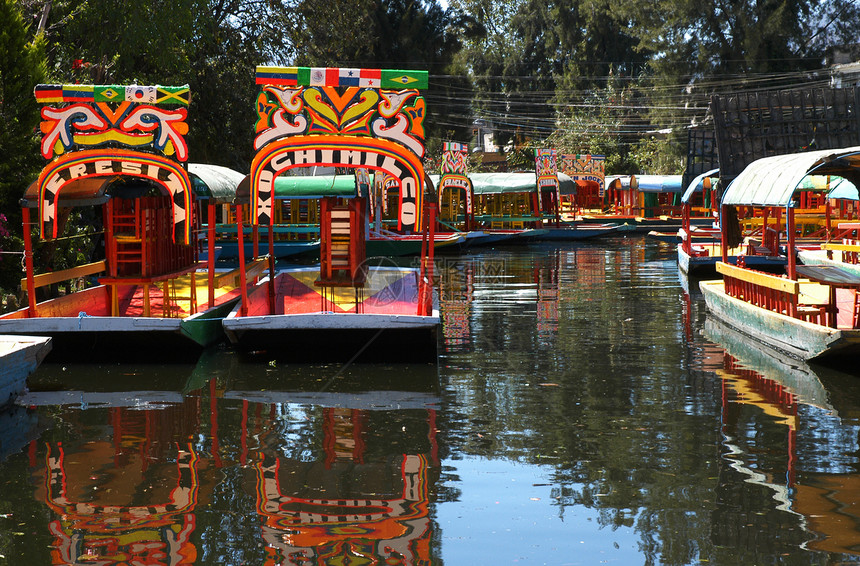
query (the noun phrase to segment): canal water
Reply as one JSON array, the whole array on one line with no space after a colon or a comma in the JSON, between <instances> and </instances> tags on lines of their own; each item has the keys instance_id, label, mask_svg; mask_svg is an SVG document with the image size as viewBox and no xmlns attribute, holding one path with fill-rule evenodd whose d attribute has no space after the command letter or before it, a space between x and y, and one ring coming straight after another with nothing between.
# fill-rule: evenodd
<instances>
[{"instance_id":1,"label":"canal water","mask_svg":"<svg viewBox=\"0 0 860 566\"><path fill-rule=\"evenodd\" d=\"M599 241L489 249L436 259L444 335L439 365L298 365L264 356L241 357L222 347L205 353L196 365L44 364L32 378L22 405L0 414L0 564L195 564L199 565L332 564L670 564L840 564L860 562L860 380L846 373L766 356L708 318L695 283L680 278L672 246L634 236Z\"/></svg>"}]
</instances>

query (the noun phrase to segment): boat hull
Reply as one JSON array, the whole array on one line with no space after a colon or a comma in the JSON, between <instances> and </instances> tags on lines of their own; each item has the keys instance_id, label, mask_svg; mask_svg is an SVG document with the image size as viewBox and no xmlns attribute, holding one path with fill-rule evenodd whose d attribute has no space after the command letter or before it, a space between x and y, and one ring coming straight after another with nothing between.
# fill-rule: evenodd
<instances>
[{"instance_id":1,"label":"boat hull","mask_svg":"<svg viewBox=\"0 0 860 566\"><path fill-rule=\"evenodd\" d=\"M411 316L318 313L314 315L276 315L224 319L225 331L231 343L240 351L264 353L275 358L299 361L365 362L374 361L397 362L435 362L438 354L438 315L425 317Z\"/></svg>"},{"instance_id":2,"label":"boat hull","mask_svg":"<svg viewBox=\"0 0 860 566\"><path fill-rule=\"evenodd\" d=\"M26 379L39 365L51 350L51 338L46 336L31 336L0 335L0 408L7 406L18 396L26 390Z\"/></svg>"},{"instance_id":3,"label":"boat hull","mask_svg":"<svg viewBox=\"0 0 860 566\"><path fill-rule=\"evenodd\" d=\"M741 300L732 297L725 293L723 281L700 281L700 287L709 312L715 317L731 328L753 339L794 358L806 361L827 358L845 357L860 352L860 331L831 328L797 319L758 307Z\"/></svg>"},{"instance_id":4,"label":"boat hull","mask_svg":"<svg viewBox=\"0 0 860 566\"><path fill-rule=\"evenodd\" d=\"M248 296L245 308L239 303L222 322L227 337L233 346L245 352L264 352L269 355L294 361L346 361L427 362L436 360L441 319L437 308L428 315L418 315L418 269L397 267L369 267L365 285L359 293L349 287L339 288L322 287L316 284L319 274L318 268L298 268L282 270L276 274L274 287L270 289L268 278L264 278Z\"/></svg>"},{"instance_id":5,"label":"boat hull","mask_svg":"<svg viewBox=\"0 0 860 566\"><path fill-rule=\"evenodd\" d=\"M600 224L609 223L625 226L628 231L647 234L652 231L663 232L674 232L682 228L683 224L683 219L679 217L663 217L649 218L633 216L617 215L607 214L609 215L584 215L576 218L577 221L583 223L596 223ZM700 226L705 227L710 226L713 222L713 218L692 218L690 222L692 226Z\"/></svg>"},{"instance_id":6,"label":"boat hull","mask_svg":"<svg viewBox=\"0 0 860 566\"><path fill-rule=\"evenodd\" d=\"M546 227L547 233L539 238L546 241L574 241L612 235L619 233L620 229L619 225L613 224L583 224L574 226Z\"/></svg>"},{"instance_id":7,"label":"boat hull","mask_svg":"<svg viewBox=\"0 0 860 566\"><path fill-rule=\"evenodd\" d=\"M416 235L394 235L390 237L368 238L366 242L366 257L397 257L417 255L422 254L423 238L421 234ZM457 251L465 244L466 239L462 233L437 233L434 238L434 252Z\"/></svg>"},{"instance_id":8,"label":"boat hull","mask_svg":"<svg viewBox=\"0 0 860 566\"><path fill-rule=\"evenodd\" d=\"M128 361L133 360L147 361L154 358L188 360L196 358L203 349L224 339L224 333L221 319L226 316L239 300L238 295L211 309L183 318L163 318L159 317L90 315L84 310L79 311L78 316L50 316L27 318L25 308L0 319L0 333L34 336L49 336L53 338L52 347L49 357L53 360L95 359ZM94 308L89 312L103 312L103 308Z\"/></svg>"}]
</instances>

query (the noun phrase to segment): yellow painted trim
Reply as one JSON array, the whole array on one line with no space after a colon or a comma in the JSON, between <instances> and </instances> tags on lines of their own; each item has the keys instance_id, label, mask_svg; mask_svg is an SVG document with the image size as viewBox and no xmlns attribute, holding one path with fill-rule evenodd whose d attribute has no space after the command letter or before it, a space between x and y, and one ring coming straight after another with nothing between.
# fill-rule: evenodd
<instances>
[{"instance_id":1,"label":"yellow painted trim","mask_svg":"<svg viewBox=\"0 0 860 566\"><path fill-rule=\"evenodd\" d=\"M851 252L860 252L860 244L852 244L830 243L822 243L820 247L823 250L840 251Z\"/></svg>"},{"instance_id":2,"label":"yellow painted trim","mask_svg":"<svg viewBox=\"0 0 860 566\"><path fill-rule=\"evenodd\" d=\"M34 276L35 287L41 287L68 280L95 274L106 271L106 263L103 259L102 261L86 264L72 268L60 271L41 274ZM22 288L26 288L26 278L22 278L21 281Z\"/></svg>"},{"instance_id":3,"label":"yellow painted trim","mask_svg":"<svg viewBox=\"0 0 860 566\"><path fill-rule=\"evenodd\" d=\"M721 262L716 262L716 269L718 273L757 285L796 295L799 293L799 282L768 274L750 270Z\"/></svg>"},{"instance_id":4,"label":"yellow painted trim","mask_svg":"<svg viewBox=\"0 0 860 566\"><path fill-rule=\"evenodd\" d=\"M154 138L154 134L132 134L112 129L99 134L76 134L72 136L75 143L87 146L93 146L110 142L117 142L137 147L143 145L147 145L153 142Z\"/></svg>"}]
</instances>

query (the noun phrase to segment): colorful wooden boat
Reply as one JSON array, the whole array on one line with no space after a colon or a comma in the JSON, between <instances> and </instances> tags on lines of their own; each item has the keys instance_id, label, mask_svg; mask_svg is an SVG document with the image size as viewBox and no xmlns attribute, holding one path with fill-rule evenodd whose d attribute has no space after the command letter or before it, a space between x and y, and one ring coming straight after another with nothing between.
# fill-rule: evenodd
<instances>
[{"instance_id":1,"label":"colorful wooden boat","mask_svg":"<svg viewBox=\"0 0 860 566\"><path fill-rule=\"evenodd\" d=\"M27 189L21 201L23 206L26 278L21 281L29 302L26 308L0 316L0 332L54 337L51 358L64 356L151 357L153 351L187 356L224 335L217 321L238 297L234 279L214 272L214 237L209 237L208 264L198 262L198 220L202 213L193 186L207 183L200 175L193 178L186 169L187 151L185 141L188 87L136 86L38 85L35 92L38 101L46 104L42 111L42 155L49 160L37 180ZM47 247L60 235L68 215L76 207L93 207L103 215L105 258L64 270L35 274L31 228L37 226ZM69 280L72 292L39 302L36 292ZM200 165L197 175L216 174ZM39 213L31 222L31 209Z\"/></svg>"},{"instance_id":2,"label":"colorful wooden boat","mask_svg":"<svg viewBox=\"0 0 860 566\"><path fill-rule=\"evenodd\" d=\"M447 230L465 232L465 247L544 240L576 240L611 234L618 230L616 225L585 225L575 222L562 220L563 207L569 207L580 186L572 177L557 171L555 150L538 150L535 173L522 173L468 174L466 167L467 145L445 142L440 176L431 176L431 182L438 187L440 207L439 231ZM589 184L584 179L597 177L583 173L580 183ZM537 166L544 166L546 171L538 171ZM572 158L589 156L562 156Z\"/></svg>"},{"instance_id":3,"label":"colorful wooden boat","mask_svg":"<svg viewBox=\"0 0 860 566\"><path fill-rule=\"evenodd\" d=\"M715 274L716 264L722 257L721 231L717 228L693 225L694 219L705 220L715 222L719 204L715 202L715 184L719 177L719 169L714 169L701 174L692 180L681 197L682 207L682 225L678 232L677 254L679 267L683 273L699 276L709 276ZM780 253L778 238L770 237L763 246L749 245L735 246L728 251L727 256L730 261L734 261L742 253L747 266L770 272L782 272L786 263L786 257ZM772 237L774 232L768 232Z\"/></svg>"},{"instance_id":4,"label":"colorful wooden boat","mask_svg":"<svg viewBox=\"0 0 860 566\"><path fill-rule=\"evenodd\" d=\"M426 82L427 72L398 70L415 88L392 90L372 81L366 87L348 87L340 93L337 81L338 69L320 76L320 81L283 84L271 77L283 74L268 67L257 67L257 82L261 87L257 126L256 151L248 181L252 222L267 227L269 243L273 242L273 202L276 197L276 180L285 172L310 165L347 168L356 171L355 180L343 188L335 183L315 196L319 199L320 266L275 272L273 263L268 274L250 293L243 292L242 300L222 323L232 344L245 351L263 351L292 359L393 359L436 360L440 316L433 304L432 267L436 202L425 202L425 176L422 165L424 100L417 87ZM399 267L368 262L367 247L369 224L370 172L389 176L397 187L397 229L402 233L423 233L420 267ZM343 124L322 120L319 116L343 113ZM287 115L291 128L282 127ZM252 278L242 270L243 282ZM303 100L305 104L292 104L290 100ZM364 70L373 75L379 70Z\"/></svg>"},{"instance_id":5,"label":"colorful wooden boat","mask_svg":"<svg viewBox=\"0 0 860 566\"><path fill-rule=\"evenodd\" d=\"M39 365L51 349L51 337L0 335L0 408L5 407L26 390L26 379Z\"/></svg>"},{"instance_id":6,"label":"colorful wooden boat","mask_svg":"<svg viewBox=\"0 0 860 566\"><path fill-rule=\"evenodd\" d=\"M674 232L682 227L682 207L680 201L682 190L681 175L623 175L625 176L607 176L603 210L593 211L582 210L576 218L585 223L613 223L626 225L628 230L645 234L652 231L663 232ZM711 220L704 218L695 218L691 221L695 225L709 225Z\"/></svg>"},{"instance_id":7,"label":"colorful wooden boat","mask_svg":"<svg viewBox=\"0 0 860 566\"><path fill-rule=\"evenodd\" d=\"M529 172L521 173L475 173L470 175L475 197L475 209L474 224L476 229L488 234L507 234L512 237L507 243L547 240L577 240L618 233L618 226L610 224L593 225L560 220L556 202L546 195L556 194L555 190L538 192L537 174Z\"/></svg>"},{"instance_id":8,"label":"colorful wooden boat","mask_svg":"<svg viewBox=\"0 0 860 566\"><path fill-rule=\"evenodd\" d=\"M794 253L788 253L785 277L762 272L743 265L743 255L738 260L739 265L730 264L725 250L716 268L723 280L699 283L709 311L730 327L781 352L801 360L846 358L860 351L860 279L857 275L834 266L797 266ZM795 250L796 229L794 219L795 193L806 175L829 174L851 177L860 171L860 147L840 150L826 150L764 158L750 164L726 189L721 205L722 248L726 250L728 219L731 215L728 207L782 208L785 212L789 250Z\"/></svg>"},{"instance_id":9,"label":"colorful wooden boat","mask_svg":"<svg viewBox=\"0 0 860 566\"><path fill-rule=\"evenodd\" d=\"M284 259L306 264L318 262L320 249L319 202L321 195L332 195L347 198L357 192L355 175L283 175L274 179L274 213L275 219L273 244L274 256L278 259ZM403 234L389 228L391 222L396 223L396 216L390 214L388 218L370 218L370 228L367 232L367 257L392 257L418 255L421 250L422 234ZM239 257L234 213L230 212L222 215L229 220L218 224L216 228L219 235L218 246L222 247L220 259L235 262ZM260 241L258 227L251 224L247 208L244 212L244 257L256 257L269 254L269 245L266 239ZM460 232L446 233L437 232L434 236L435 249L447 248L458 249L464 243L465 237ZM247 198L250 191L247 179L238 189L238 198ZM368 213L373 213L372 206Z\"/></svg>"}]
</instances>

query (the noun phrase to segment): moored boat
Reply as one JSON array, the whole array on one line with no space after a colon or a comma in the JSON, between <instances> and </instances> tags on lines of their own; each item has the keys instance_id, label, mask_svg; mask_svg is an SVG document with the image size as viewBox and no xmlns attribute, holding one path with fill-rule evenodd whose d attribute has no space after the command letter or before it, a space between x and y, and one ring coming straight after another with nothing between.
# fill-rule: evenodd
<instances>
[{"instance_id":1,"label":"moored boat","mask_svg":"<svg viewBox=\"0 0 860 566\"><path fill-rule=\"evenodd\" d=\"M728 207L782 208L785 212L788 251L795 249L796 229L794 215L796 203L795 192L806 176L816 174L854 176L860 169L860 147L838 150L825 150L763 158L747 166L727 188L721 202L721 221L723 256L715 266L723 280L701 282L700 287L709 311L730 327L781 352L802 360L845 359L860 352L860 298L860 276L835 266L797 266L794 253L788 253L785 277L752 269L739 258L737 266L728 263L726 244L730 213Z\"/></svg>"},{"instance_id":2,"label":"moored boat","mask_svg":"<svg viewBox=\"0 0 860 566\"><path fill-rule=\"evenodd\" d=\"M620 230L617 225L604 223L592 224L560 220L560 214L556 214L556 199L547 197L555 191L538 191L537 174L529 172L514 173L476 173L469 176L473 184L476 204L475 227L487 234L510 234L512 239L505 243L518 243L541 240L577 240L615 234Z\"/></svg>"},{"instance_id":3,"label":"moored boat","mask_svg":"<svg viewBox=\"0 0 860 566\"><path fill-rule=\"evenodd\" d=\"M38 85L35 91L37 102L44 103L42 155L49 160L36 181L27 189L21 201L23 209L26 277L21 281L29 302L25 308L0 316L0 332L54 337L51 357L100 356L123 359L139 357L151 359L153 351L186 357L197 354L203 346L224 337L217 321L239 296L228 276L214 274L214 239L210 237L207 264L198 261L198 224L201 213L187 166L186 123L189 87L140 86ZM67 269L36 274L31 228L38 227L46 248L53 246L73 209L88 207L103 218L104 258ZM65 282L66 294L38 301L36 293ZM39 212L31 222L31 208ZM109 147L102 141L113 140Z\"/></svg>"},{"instance_id":4,"label":"moored boat","mask_svg":"<svg viewBox=\"0 0 860 566\"><path fill-rule=\"evenodd\" d=\"M710 276L716 274L716 264L723 257L722 248L721 232L719 228L693 225L694 219L705 220L713 223L719 206L716 202L715 184L719 177L719 169L714 169L706 172L693 179L681 197L682 207L682 226L678 233L677 253L679 268L686 274ZM786 257L781 253L778 236L778 224L769 231L766 218L763 224L757 224L760 230L756 233L750 231L748 235L755 236L763 231L765 235L761 245L756 245L754 239L745 244L732 246L725 255L729 261L736 261L738 255L742 255L747 266L770 272L782 272L786 263Z\"/></svg>"},{"instance_id":5,"label":"moored boat","mask_svg":"<svg viewBox=\"0 0 860 566\"><path fill-rule=\"evenodd\" d=\"M312 86L306 81L279 83L271 77L284 74L269 67L257 67L257 82L269 104L256 106L259 115L256 153L248 181L252 222L267 227L271 243L274 223L272 213L277 179L287 171L309 165L349 168L356 172L353 182L344 189L332 187L315 195L319 201L320 266L276 271L270 264L268 276L246 295L222 322L229 339L239 350L263 352L292 359L359 360L367 359L436 361L440 315L433 303L432 274L435 204L425 190L426 179L421 162L423 130L414 110L425 106L417 88L428 80L425 71L397 71L414 79L416 88L394 91L394 84L375 81L364 87L348 87L340 94L337 80ZM397 188L396 226L403 233L421 233L420 267L399 267L370 261L368 254L370 172L388 175ZM318 114L305 111L303 106L284 102L298 97L311 104L347 106L354 110L345 124L316 123L326 133L314 133L306 127ZM280 128L285 112L301 128ZM395 123L407 128L403 136L388 133ZM396 113L388 112L392 98L398 101ZM377 102L369 106L362 101L368 98Z\"/></svg>"}]
</instances>

